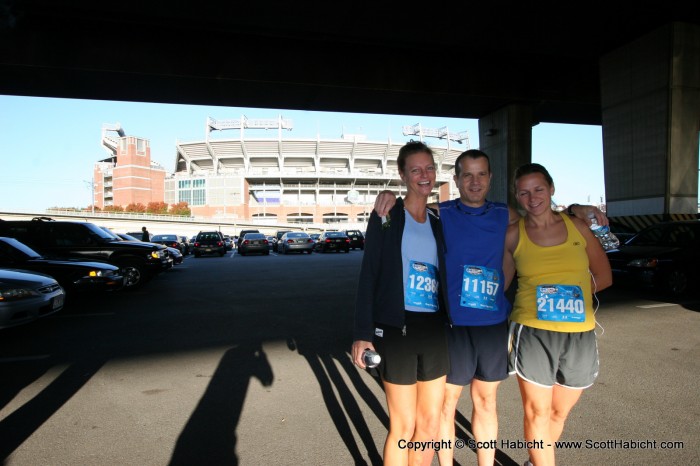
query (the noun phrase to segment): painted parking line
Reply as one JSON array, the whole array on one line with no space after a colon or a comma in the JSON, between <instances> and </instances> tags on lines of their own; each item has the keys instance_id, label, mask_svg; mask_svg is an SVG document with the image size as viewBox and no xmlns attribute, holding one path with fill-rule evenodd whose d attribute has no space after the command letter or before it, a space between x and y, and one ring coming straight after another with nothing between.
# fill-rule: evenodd
<instances>
[{"instance_id":1,"label":"painted parking line","mask_svg":"<svg viewBox=\"0 0 700 466\"><path fill-rule=\"evenodd\" d=\"M647 309L651 308L655 308L668 307L677 306L677 304L671 303L660 303L662 304L645 305L635 306L638 308Z\"/></svg>"}]
</instances>

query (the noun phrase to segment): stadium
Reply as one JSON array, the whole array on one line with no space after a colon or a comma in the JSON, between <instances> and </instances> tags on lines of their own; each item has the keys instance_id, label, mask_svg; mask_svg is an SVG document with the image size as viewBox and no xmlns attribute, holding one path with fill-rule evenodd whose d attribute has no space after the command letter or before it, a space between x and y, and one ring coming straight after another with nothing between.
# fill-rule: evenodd
<instances>
[{"instance_id":1,"label":"stadium","mask_svg":"<svg viewBox=\"0 0 700 466\"><path fill-rule=\"evenodd\" d=\"M170 205L186 201L194 217L214 219L223 222L244 222L263 225L294 224L298 223L318 225L341 224L348 227L362 227L369 216L376 194L387 189L401 196L403 188L396 163L399 150L405 142L368 141L364 135L343 133L339 139L297 139L287 136L293 128L293 122L284 118L255 120L243 118L230 120L207 119L204 140L176 143L175 172L167 175L159 165L150 162L150 148L147 140L126 136L121 128L116 139L109 137L105 131L116 131L115 127L103 126L103 145L113 152L111 158L96 165L96 205L122 205L141 197L139 202L163 201ZM436 183L431 201L440 201L459 196L452 180L454 162L460 153L469 148L468 132L450 133L447 128L433 129L416 126L403 126L403 134L425 142L433 149L438 170ZM120 180L122 184L117 190L118 179L113 177L123 157L131 167L140 162L141 173ZM255 130L276 130L276 138L255 138ZM220 137L228 130L235 130L237 138ZM125 179L131 179L132 188L124 184ZM428 138L435 138L438 144L432 144ZM135 150L137 156L125 156Z\"/></svg>"}]
</instances>

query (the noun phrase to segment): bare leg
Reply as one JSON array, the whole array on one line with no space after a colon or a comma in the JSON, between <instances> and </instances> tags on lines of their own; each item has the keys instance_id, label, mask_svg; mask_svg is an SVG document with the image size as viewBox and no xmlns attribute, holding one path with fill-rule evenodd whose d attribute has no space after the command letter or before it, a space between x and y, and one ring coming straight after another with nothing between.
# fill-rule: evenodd
<instances>
[{"instance_id":1,"label":"bare leg","mask_svg":"<svg viewBox=\"0 0 700 466\"><path fill-rule=\"evenodd\" d=\"M416 420L416 411L417 389L417 385L398 385L383 381L387 402L390 423L389 430L384 447L384 465L404 465L408 464L408 450L399 448L399 440L409 441L414 435Z\"/></svg>"},{"instance_id":2,"label":"bare leg","mask_svg":"<svg viewBox=\"0 0 700 466\"><path fill-rule=\"evenodd\" d=\"M430 381L417 382L417 402L415 406L416 412L416 418L414 434L411 440L417 442L435 441L438 437L440 422L440 415L443 404L446 375ZM433 451L410 450L408 456L408 464L418 466L423 465L425 459L430 462L433 455Z\"/></svg>"},{"instance_id":3,"label":"bare leg","mask_svg":"<svg viewBox=\"0 0 700 466\"><path fill-rule=\"evenodd\" d=\"M537 466L554 466L555 462L553 442L551 437L550 428L551 411L553 390L551 387L542 387L526 381L518 376L518 381L521 393L524 411L524 436L526 441L541 442L542 448L532 448L528 449L530 461Z\"/></svg>"},{"instance_id":4,"label":"bare leg","mask_svg":"<svg viewBox=\"0 0 700 466\"><path fill-rule=\"evenodd\" d=\"M559 440L563 430L565 421L570 412L581 396L583 389L575 389L563 387L559 385L554 385L553 390L550 425L550 434L553 441Z\"/></svg>"},{"instance_id":5,"label":"bare leg","mask_svg":"<svg viewBox=\"0 0 700 466\"><path fill-rule=\"evenodd\" d=\"M463 386L446 383L445 395L441 413L439 435L439 441L451 441L451 448L440 449L437 453L440 465L445 466L453 466L454 454L455 426L455 416L457 405L463 388Z\"/></svg>"},{"instance_id":6,"label":"bare leg","mask_svg":"<svg viewBox=\"0 0 700 466\"><path fill-rule=\"evenodd\" d=\"M476 441L485 444L491 442L492 447L477 449L477 458L479 466L493 465L495 460L496 442L498 434L497 401L497 390L500 382L487 382L473 379L471 385L471 395L473 404L472 419L472 428L474 435Z\"/></svg>"}]
</instances>

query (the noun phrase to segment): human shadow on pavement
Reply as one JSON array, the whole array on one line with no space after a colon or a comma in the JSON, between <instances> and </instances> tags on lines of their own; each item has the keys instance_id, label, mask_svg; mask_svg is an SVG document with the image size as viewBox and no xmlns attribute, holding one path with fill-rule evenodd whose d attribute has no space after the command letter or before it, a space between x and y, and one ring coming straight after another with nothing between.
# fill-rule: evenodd
<instances>
[{"instance_id":1,"label":"human shadow on pavement","mask_svg":"<svg viewBox=\"0 0 700 466\"><path fill-rule=\"evenodd\" d=\"M474 440L473 432L471 423L468 418L463 415L458 409L455 415L455 432L456 438L462 439L466 441L469 439ZM519 463L515 461L503 451L497 448L496 452L494 464L500 466L518 466ZM464 453L467 449L466 448L461 450L455 450L454 455L455 460L453 464L458 465L463 464L458 461L458 457L464 457ZM473 454L473 461L469 461L465 464L472 464L476 459L476 449L471 449L471 453L466 453L469 455Z\"/></svg>"},{"instance_id":2,"label":"human shadow on pavement","mask_svg":"<svg viewBox=\"0 0 700 466\"><path fill-rule=\"evenodd\" d=\"M5 460L56 412L97 373L106 361L100 357L83 359L70 365L64 370L49 384L30 400L0 421L0 459ZM12 384L7 384L3 379L3 407L20 390L31 383L43 374L43 370L42 374L34 373L27 379L23 378L14 380ZM39 366L47 370L55 363L48 360ZM4 367L2 372L12 368Z\"/></svg>"},{"instance_id":3,"label":"human shadow on pavement","mask_svg":"<svg viewBox=\"0 0 700 466\"><path fill-rule=\"evenodd\" d=\"M371 464L382 464L382 458L355 396L348 386L337 366L340 365L344 373L350 380L359 397L363 399L383 425L388 429L388 416L374 394L367 386L350 360L349 354L341 349L337 348L321 350L296 339L288 339L287 345L290 350L295 350L305 358L317 380L327 409L341 438L345 444L356 465L362 465L367 464L364 456L353 435L351 424L358 433Z\"/></svg>"},{"instance_id":4,"label":"human shadow on pavement","mask_svg":"<svg viewBox=\"0 0 700 466\"><path fill-rule=\"evenodd\" d=\"M235 465L239 463L235 450L237 442L236 432L251 378L257 378L263 386L271 386L274 378L272 369L260 343L245 343L226 351L219 364L198 404L178 438L169 464L173 466L200 464L204 461L208 464Z\"/></svg>"}]
</instances>

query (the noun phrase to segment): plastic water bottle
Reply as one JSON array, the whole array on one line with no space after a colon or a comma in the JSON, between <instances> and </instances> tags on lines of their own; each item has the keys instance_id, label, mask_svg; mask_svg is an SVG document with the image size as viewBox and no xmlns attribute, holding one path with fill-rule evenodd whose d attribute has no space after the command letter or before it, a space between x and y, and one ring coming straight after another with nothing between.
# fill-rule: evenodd
<instances>
[{"instance_id":1,"label":"plastic water bottle","mask_svg":"<svg viewBox=\"0 0 700 466\"><path fill-rule=\"evenodd\" d=\"M619 240L610 230L608 226L599 225L593 213L590 213L588 216L591 221L590 229L600 242L604 250L606 251L618 248L619 244Z\"/></svg>"},{"instance_id":2,"label":"plastic water bottle","mask_svg":"<svg viewBox=\"0 0 700 466\"><path fill-rule=\"evenodd\" d=\"M376 352L369 349L365 349L363 353L363 361L367 368L374 368L378 366L381 361L381 356Z\"/></svg>"}]
</instances>

